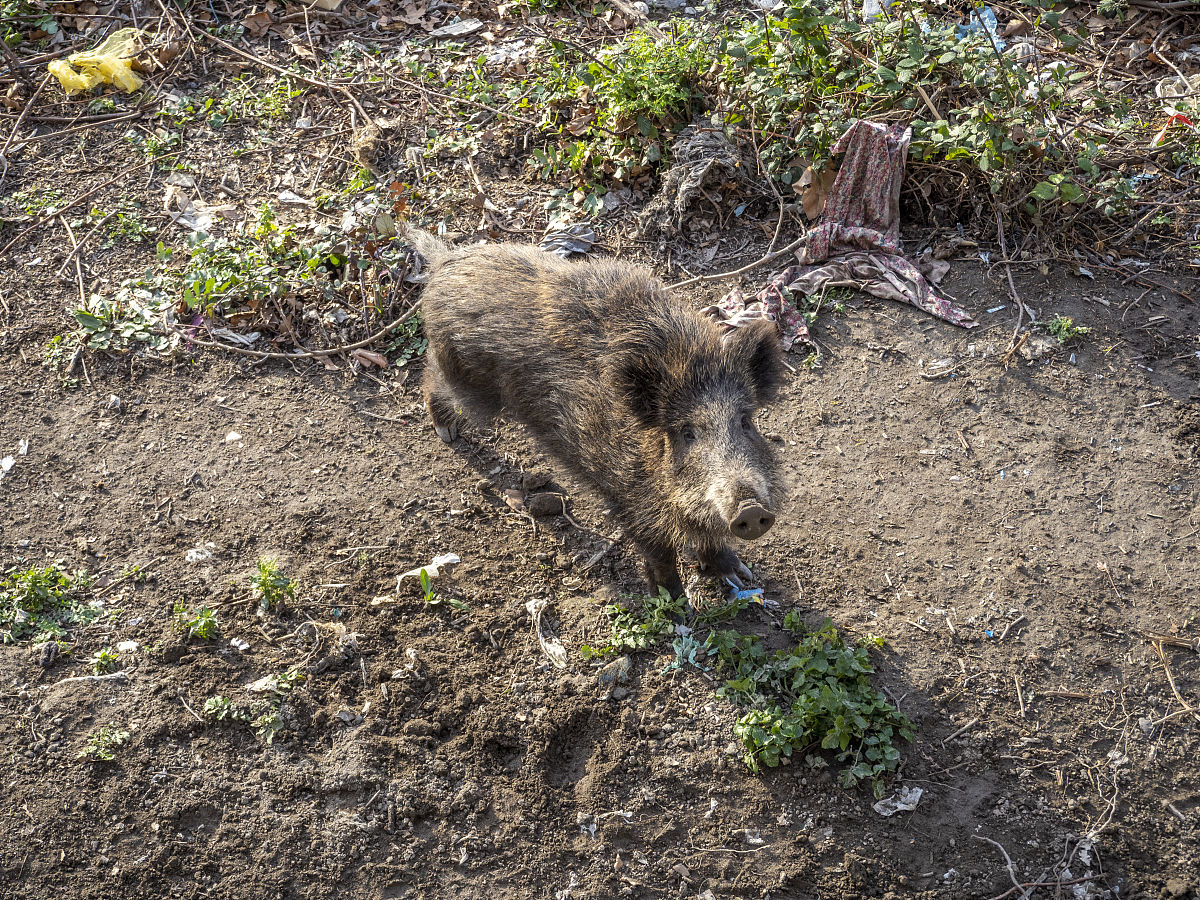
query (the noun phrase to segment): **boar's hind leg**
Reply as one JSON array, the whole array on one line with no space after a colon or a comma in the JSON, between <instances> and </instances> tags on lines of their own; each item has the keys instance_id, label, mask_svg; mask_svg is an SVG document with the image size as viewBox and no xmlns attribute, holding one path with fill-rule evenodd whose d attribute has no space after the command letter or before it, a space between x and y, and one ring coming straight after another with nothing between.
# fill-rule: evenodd
<instances>
[{"instance_id":1,"label":"boar's hind leg","mask_svg":"<svg viewBox=\"0 0 1200 900\"><path fill-rule=\"evenodd\" d=\"M644 575L652 595L658 595L660 588L666 588L673 598L684 595L684 587L679 575L677 555L674 549L665 545L642 543L639 548L643 556L644 566Z\"/></svg>"},{"instance_id":2,"label":"boar's hind leg","mask_svg":"<svg viewBox=\"0 0 1200 900\"><path fill-rule=\"evenodd\" d=\"M753 581L754 577L752 573L732 550L727 547L723 547L715 550L699 553L699 561L702 574L728 579L734 585L739 589L743 589L745 585L742 580Z\"/></svg>"},{"instance_id":3,"label":"boar's hind leg","mask_svg":"<svg viewBox=\"0 0 1200 900\"><path fill-rule=\"evenodd\" d=\"M438 436L444 443L451 443L458 437L457 416L452 395L446 385L441 371L431 354L427 359L422 382L422 391L428 413Z\"/></svg>"}]
</instances>

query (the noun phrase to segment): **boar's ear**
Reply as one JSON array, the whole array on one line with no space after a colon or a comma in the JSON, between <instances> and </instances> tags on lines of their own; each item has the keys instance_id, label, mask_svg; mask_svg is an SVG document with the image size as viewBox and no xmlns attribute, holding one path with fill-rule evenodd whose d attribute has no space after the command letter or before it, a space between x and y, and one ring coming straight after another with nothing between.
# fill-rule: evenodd
<instances>
[{"instance_id":1,"label":"boar's ear","mask_svg":"<svg viewBox=\"0 0 1200 900\"><path fill-rule=\"evenodd\" d=\"M725 355L735 372L748 376L757 402L761 404L770 400L778 389L782 375L782 347L776 324L768 319L760 319L734 329L724 336Z\"/></svg>"},{"instance_id":2,"label":"boar's ear","mask_svg":"<svg viewBox=\"0 0 1200 900\"><path fill-rule=\"evenodd\" d=\"M615 355L611 365L611 376L617 396L643 427L654 428L663 426L662 390L668 374L661 356L641 349L630 349Z\"/></svg>"}]
</instances>

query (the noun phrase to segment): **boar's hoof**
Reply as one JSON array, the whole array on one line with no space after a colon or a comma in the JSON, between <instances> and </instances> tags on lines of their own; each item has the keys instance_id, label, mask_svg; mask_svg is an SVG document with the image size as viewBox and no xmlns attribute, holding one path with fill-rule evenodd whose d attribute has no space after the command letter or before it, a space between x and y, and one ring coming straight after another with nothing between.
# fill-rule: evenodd
<instances>
[{"instance_id":1,"label":"boar's hoof","mask_svg":"<svg viewBox=\"0 0 1200 900\"><path fill-rule=\"evenodd\" d=\"M458 433L457 425L453 423L447 426L435 426L435 430L439 438L444 442L449 444L456 440Z\"/></svg>"},{"instance_id":2,"label":"boar's hoof","mask_svg":"<svg viewBox=\"0 0 1200 900\"><path fill-rule=\"evenodd\" d=\"M746 500L740 505L736 515L729 525L731 533L736 537L748 540L756 539L770 529L776 518L774 514L754 501Z\"/></svg>"},{"instance_id":3,"label":"boar's hoof","mask_svg":"<svg viewBox=\"0 0 1200 900\"><path fill-rule=\"evenodd\" d=\"M737 559L735 565L735 570L738 577L748 582L752 582L756 579L753 573L740 559Z\"/></svg>"}]
</instances>

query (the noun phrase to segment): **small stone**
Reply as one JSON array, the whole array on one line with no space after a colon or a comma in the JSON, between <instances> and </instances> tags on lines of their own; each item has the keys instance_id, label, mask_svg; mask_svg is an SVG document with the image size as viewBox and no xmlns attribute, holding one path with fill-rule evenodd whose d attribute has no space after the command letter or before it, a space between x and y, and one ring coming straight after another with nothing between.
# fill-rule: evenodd
<instances>
[{"instance_id":1,"label":"small stone","mask_svg":"<svg viewBox=\"0 0 1200 900\"><path fill-rule=\"evenodd\" d=\"M542 493L529 495L525 501L526 507L530 514L536 517L543 517L557 515L561 515L565 510L564 502L560 495L552 493Z\"/></svg>"},{"instance_id":2,"label":"small stone","mask_svg":"<svg viewBox=\"0 0 1200 900\"><path fill-rule=\"evenodd\" d=\"M536 491L546 486L550 481L550 476L544 472L526 472L522 477L522 488L527 492Z\"/></svg>"},{"instance_id":3,"label":"small stone","mask_svg":"<svg viewBox=\"0 0 1200 900\"><path fill-rule=\"evenodd\" d=\"M629 656L624 655L600 668L598 675L599 684L603 687L615 684L623 684L627 682L632 670L632 663Z\"/></svg>"}]
</instances>

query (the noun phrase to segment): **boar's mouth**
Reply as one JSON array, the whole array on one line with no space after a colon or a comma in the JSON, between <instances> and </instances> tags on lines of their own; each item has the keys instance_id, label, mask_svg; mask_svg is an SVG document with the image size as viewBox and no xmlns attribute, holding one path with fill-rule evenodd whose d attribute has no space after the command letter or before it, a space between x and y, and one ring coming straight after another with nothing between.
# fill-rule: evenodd
<instances>
[{"instance_id":1,"label":"boar's mouth","mask_svg":"<svg viewBox=\"0 0 1200 900\"><path fill-rule=\"evenodd\" d=\"M746 540L754 540L762 535L771 528L775 521L776 515L755 500L749 499L741 501L734 516L728 523L730 531L734 536Z\"/></svg>"}]
</instances>

